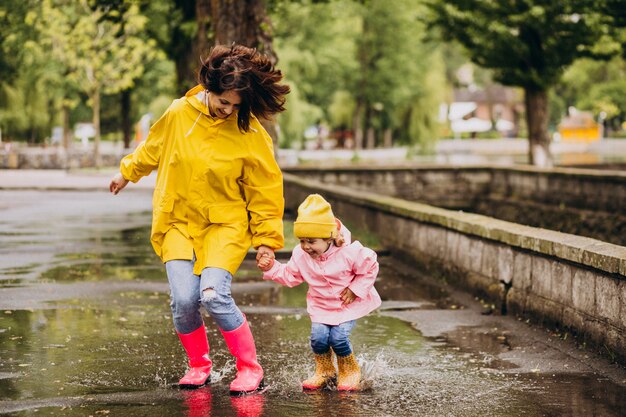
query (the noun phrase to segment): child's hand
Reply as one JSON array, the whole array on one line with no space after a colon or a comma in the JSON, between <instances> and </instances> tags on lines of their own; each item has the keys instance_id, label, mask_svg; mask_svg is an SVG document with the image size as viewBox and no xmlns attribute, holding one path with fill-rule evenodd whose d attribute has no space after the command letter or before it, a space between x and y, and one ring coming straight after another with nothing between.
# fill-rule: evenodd
<instances>
[{"instance_id":1,"label":"child's hand","mask_svg":"<svg viewBox=\"0 0 626 417\"><path fill-rule=\"evenodd\" d=\"M274 261L274 260L271 256L267 254L264 254L257 260L257 264L258 268L265 272L272 268Z\"/></svg>"},{"instance_id":2,"label":"child's hand","mask_svg":"<svg viewBox=\"0 0 626 417\"><path fill-rule=\"evenodd\" d=\"M341 292L340 297L343 302L343 305L347 305L351 303L356 299L356 295L348 288L346 288Z\"/></svg>"}]
</instances>

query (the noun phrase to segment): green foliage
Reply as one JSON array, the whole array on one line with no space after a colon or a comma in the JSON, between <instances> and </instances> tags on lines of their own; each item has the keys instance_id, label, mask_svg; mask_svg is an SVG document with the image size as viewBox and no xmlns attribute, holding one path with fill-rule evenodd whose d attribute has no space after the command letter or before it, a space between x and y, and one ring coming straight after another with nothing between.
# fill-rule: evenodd
<instances>
[{"instance_id":1,"label":"green foliage","mask_svg":"<svg viewBox=\"0 0 626 417\"><path fill-rule=\"evenodd\" d=\"M346 128L352 126L352 119L355 109L355 102L354 98L349 91L343 90L338 90L333 93L332 99L328 109L330 122L331 126L339 128Z\"/></svg>"},{"instance_id":2,"label":"green foliage","mask_svg":"<svg viewBox=\"0 0 626 417\"><path fill-rule=\"evenodd\" d=\"M360 78L357 82L357 101L361 101L365 107L365 126L372 126L379 129L392 128L400 143L410 144L419 143L426 149L436 136L436 126L435 119L439 103L445 90L444 79L433 73L441 73L443 68L434 49L435 45L425 41L425 29L419 18L424 12L422 2L371 0L364 9L364 32L359 41Z\"/></svg>"},{"instance_id":3,"label":"green foliage","mask_svg":"<svg viewBox=\"0 0 626 417\"><path fill-rule=\"evenodd\" d=\"M579 109L593 112L597 119L602 111L609 122L615 121L617 125L626 119L626 79L626 61L619 56L608 62L582 59L574 63L565 73L562 80L555 88L556 92L562 99L566 106L573 106Z\"/></svg>"},{"instance_id":4,"label":"green foliage","mask_svg":"<svg viewBox=\"0 0 626 417\"><path fill-rule=\"evenodd\" d=\"M35 142L40 141L47 132L50 124L48 102L45 92L46 86L43 82L32 75L32 70L29 74L24 74L14 80L14 84L2 83L2 94L10 105L4 107L0 107L0 119L3 132L4 140L10 139L14 139L15 135L22 132L30 142Z\"/></svg>"},{"instance_id":5,"label":"green foliage","mask_svg":"<svg viewBox=\"0 0 626 417\"><path fill-rule=\"evenodd\" d=\"M300 148L304 138L302 133L306 127L321 119L323 115L323 111L318 107L308 102L302 98L298 85L291 83L291 89L287 111L278 116L278 120L280 124L280 145L284 147L289 147Z\"/></svg>"},{"instance_id":6,"label":"green foliage","mask_svg":"<svg viewBox=\"0 0 626 417\"><path fill-rule=\"evenodd\" d=\"M567 0L555 1L533 0L492 1L472 0L432 0L428 2L432 13L429 19L431 27L438 27L445 39L458 41L467 49L473 62L483 67L492 69L495 80L503 84L518 86L537 91L547 90L558 81L564 69L578 58L583 56L606 57L614 53L614 48L603 50L597 46L607 31L602 15L598 12L597 0Z\"/></svg>"},{"instance_id":7,"label":"green foliage","mask_svg":"<svg viewBox=\"0 0 626 417\"><path fill-rule=\"evenodd\" d=\"M424 42L424 28L417 18L423 11L419 3L408 0L387 1L373 0L364 5L359 2L344 0L321 2L303 0L296 2L273 2L272 7L275 30L275 49L280 60L279 64L296 93L289 96L287 113L279 119L287 142L299 142L306 127L321 119L334 129L354 128L353 124L358 102L365 103L370 110L365 122L375 127L379 133L384 129L393 129L396 137L402 142L431 141L436 135L435 117L441 92L445 91L445 79L432 73L443 71L439 59L432 46Z\"/></svg>"},{"instance_id":8,"label":"green foliage","mask_svg":"<svg viewBox=\"0 0 626 417\"><path fill-rule=\"evenodd\" d=\"M60 78L57 69L45 61L45 56L37 41L37 36L27 19L29 10L36 7L36 2L28 1L11 1L0 4L0 126L4 140L14 140L18 138L24 138L31 142L41 141L53 121L55 112L50 109L58 99L54 93L54 80Z\"/></svg>"},{"instance_id":9,"label":"green foliage","mask_svg":"<svg viewBox=\"0 0 626 417\"><path fill-rule=\"evenodd\" d=\"M52 58L65 64L68 71L68 78L80 86L82 90L90 94L100 90L104 93L111 94L133 86L134 82L144 71L144 65L156 56L155 42L143 39L139 36L147 21L140 13L137 5L130 4L122 20L117 21L104 18L108 15L100 9L92 10L86 0L77 1L67 0L43 0L41 13L37 18L37 27L42 35L42 43L50 48Z\"/></svg>"},{"instance_id":10,"label":"green foliage","mask_svg":"<svg viewBox=\"0 0 626 417\"><path fill-rule=\"evenodd\" d=\"M392 130L394 143L408 145L422 153L431 151L441 128L436 121L439 103L450 101L451 86L459 86L455 71L466 62L465 51L484 70L475 72L477 85L488 85L492 78L503 83L537 90L556 85L550 97L551 125L554 129L568 106L604 114L614 127L626 119L624 59L601 62L577 58L589 56L605 58L626 53L626 8L623 0L511 0L497 2L481 0L293 0L270 0L266 1L274 29L274 49L293 92L288 97L286 113L279 115L281 146L300 146L305 128L319 121L335 129L352 129L359 111L362 128L373 127L380 142L383 130ZM156 119L191 81L183 75L193 73L198 60L191 51L197 28L194 2L182 0L4 0L0 5L0 126L5 140L25 139L40 143L49 133L51 127L62 123L63 107L70 108L71 122L85 121L91 114L89 98L101 94L105 130L113 132L120 127L119 92L132 90L131 121L150 111ZM442 37L462 44L438 44L435 27L440 28Z\"/></svg>"},{"instance_id":11,"label":"green foliage","mask_svg":"<svg viewBox=\"0 0 626 417\"><path fill-rule=\"evenodd\" d=\"M431 28L437 28L444 39L457 41L466 49L472 61L478 65L492 70L493 79L505 85L522 87L525 92L526 112L529 141L529 163L548 166L553 164L549 146L550 139L547 131L550 121L548 107L555 108L559 101L549 99L548 91L558 82L566 68L581 57L592 57L598 59L606 59L619 52L620 46L611 35L610 20L602 7L610 0L562 0L558 1L530 0L488 1L482 0L427 0L431 12L427 19Z\"/></svg>"},{"instance_id":12,"label":"green foliage","mask_svg":"<svg viewBox=\"0 0 626 417\"><path fill-rule=\"evenodd\" d=\"M285 73L287 82L292 88L292 93L288 96L287 112L279 117L284 136L284 144L298 143L304 139L302 135L306 127L321 119L330 120L329 111L335 92L346 88L346 84L358 68L355 57L355 40L359 32L359 22L358 9L353 1L343 0L327 3L318 3L306 0L299 3L281 2L274 5L274 13L272 17L275 29L274 38L274 48L279 58L278 67Z\"/></svg>"}]
</instances>

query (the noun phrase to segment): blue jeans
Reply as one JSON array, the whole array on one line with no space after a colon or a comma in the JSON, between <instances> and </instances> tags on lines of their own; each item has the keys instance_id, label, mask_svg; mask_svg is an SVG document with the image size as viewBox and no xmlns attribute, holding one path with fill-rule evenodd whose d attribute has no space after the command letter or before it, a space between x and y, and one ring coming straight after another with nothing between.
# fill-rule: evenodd
<instances>
[{"instance_id":1,"label":"blue jeans","mask_svg":"<svg viewBox=\"0 0 626 417\"><path fill-rule=\"evenodd\" d=\"M313 322L312 324L310 341L312 349L315 354L323 354L328 352L331 347L337 356L349 356L352 352L352 347L349 338L350 334L357 321L353 320L336 325L329 325Z\"/></svg>"},{"instance_id":2,"label":"blue jeans","mask_svg":"<svg viewBox=\"0 0 626 417\"><path fill-rule=\"evenodd\" d=\"M193 274L194 261L184 260L172 260L165 263L170 289L170 305L172 312L175 329L182 334L187 334L194 331L204 324L199 308L203 306L219 327L225 331L230 331L238 328L245 321L242 313L235 303L231 295L231 287L232 275L226 270L219 268L204 268L200 276Z\"/></svg>"}]
</instances>

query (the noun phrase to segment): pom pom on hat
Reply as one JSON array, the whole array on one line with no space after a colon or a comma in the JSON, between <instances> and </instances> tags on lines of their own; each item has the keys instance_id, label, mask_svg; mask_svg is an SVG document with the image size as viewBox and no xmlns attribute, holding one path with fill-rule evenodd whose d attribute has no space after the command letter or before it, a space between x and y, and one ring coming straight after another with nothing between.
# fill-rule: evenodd
<instances>
[{"instance_id":1,"label":"pom pom on hat","mask_svg":"<svg viewBox=\"0 0 626 417\"><path fill-rule=\"evenodd\" d=\"M330 205L320 194L310 194L298 208L298 216L294 224L294 233L297 238L337 238L337 224Z\"/></svg>"}]
</instances>

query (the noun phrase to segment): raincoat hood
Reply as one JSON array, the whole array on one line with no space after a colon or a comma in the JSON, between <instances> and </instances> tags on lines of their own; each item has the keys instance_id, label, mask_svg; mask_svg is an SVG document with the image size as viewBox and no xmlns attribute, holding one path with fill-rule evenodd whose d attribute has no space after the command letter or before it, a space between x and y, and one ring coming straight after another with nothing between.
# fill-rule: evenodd
<instances>
[{"instance_id":1,"label":"raincoat hood","mask_svg":"<svg viewBox=\"0 0 626 417\"><path fill-rule=\"evenodd\" d=\"M207 92L201 85L197 85L197 86L188 91L185 95L185 98L188 103L197 110L206 115L211 117L208 105L208 96Z\"/></svg>"}]
</instances>

